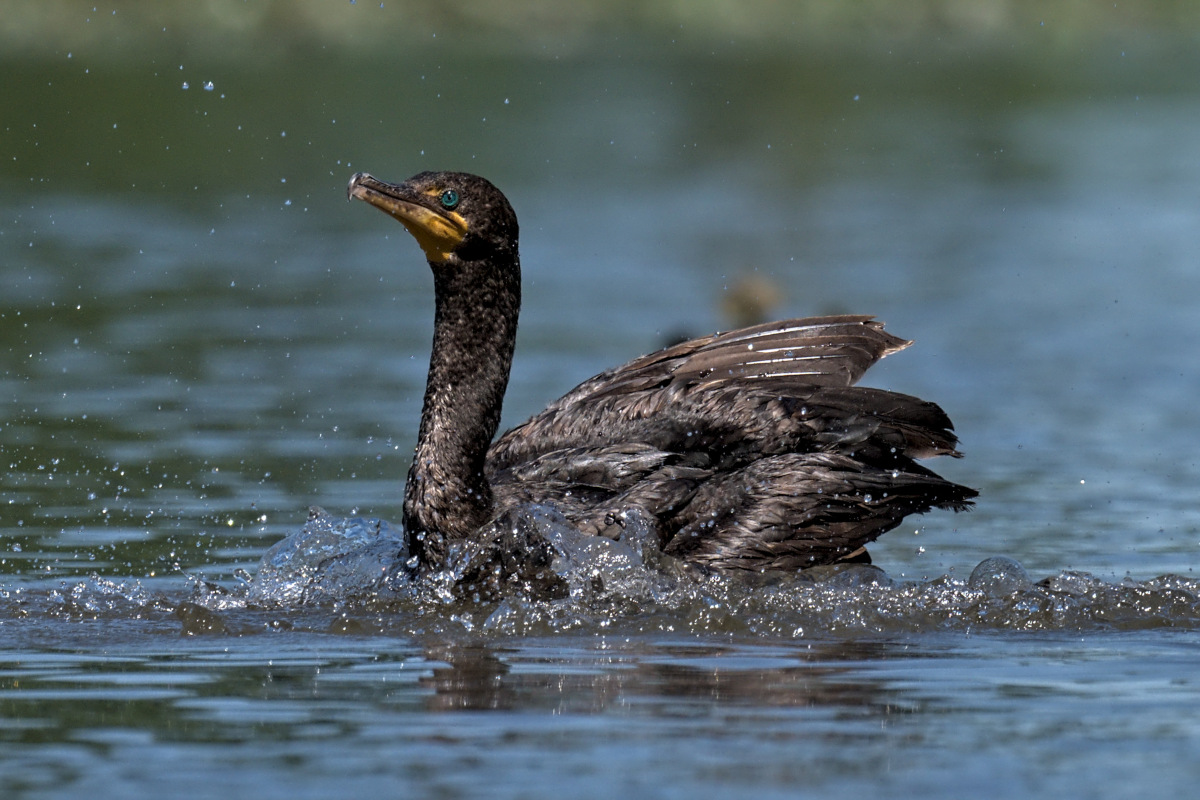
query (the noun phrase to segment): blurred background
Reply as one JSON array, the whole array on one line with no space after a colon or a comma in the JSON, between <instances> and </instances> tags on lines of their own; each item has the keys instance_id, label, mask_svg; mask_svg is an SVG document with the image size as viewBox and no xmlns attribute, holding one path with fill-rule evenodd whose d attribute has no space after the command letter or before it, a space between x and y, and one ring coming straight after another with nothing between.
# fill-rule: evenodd
<instances>
[{"instance_id":1,"label":"blurred background","mask_svg":"<svg viewBox=\"0 0 1200 800\"><path fill-rule=\"evenodd\" d=\"M879 543L875 561L897 576L931 577L1007 553L1037 573L1072 568L1139 577L1193 569L1200 544L1196 417L1200 207L1200 5L1185 2L881 1L373 2L208 0L188 3L5 2L0 17L0 443L0 574L16 582L92 573L160 577L196 570L222 580L303 521L308 504L395 519L419 416L432 322L431 282L420 252L397 224L344 196L347 179L361 169L394 181L428 168L483 173L508 194L521 218L525 308L505 420L514 425L584 378L682 335L729 327L751 317L871 312L918 345L873 369L867 382L936 400L956 419L967 459L934 467L984 492L976 512L914 519Z\"/></svg>"}]
</instances>

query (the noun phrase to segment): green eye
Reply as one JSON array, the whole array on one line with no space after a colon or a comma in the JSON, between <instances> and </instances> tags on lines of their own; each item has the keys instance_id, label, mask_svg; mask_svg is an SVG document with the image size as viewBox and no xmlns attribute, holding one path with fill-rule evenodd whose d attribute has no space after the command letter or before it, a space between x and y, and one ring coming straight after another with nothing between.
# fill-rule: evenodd
<instances>
[{"instance_id":1,"label":"green eye","mask_svg":"<svg viewBox=\"0 0 1200 800\"><path fill-rule=\"evenodd\" d=\"M457 191L451 189L447 189L440 194L440 201L444 208L451 210L455 208L459 203L460 199Z\"/></svg>"}]
</instances>

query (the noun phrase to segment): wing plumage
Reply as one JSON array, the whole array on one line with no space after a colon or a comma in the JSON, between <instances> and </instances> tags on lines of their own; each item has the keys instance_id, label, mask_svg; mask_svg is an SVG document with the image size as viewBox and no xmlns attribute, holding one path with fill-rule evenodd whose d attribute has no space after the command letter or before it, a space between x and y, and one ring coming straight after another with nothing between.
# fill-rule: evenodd
<instances>
[{"instance_id":1,"label":"wing plumage","mask_svg":"<svg viewBox=\"0 0 1200 800\"><path fill-rule=\"evenodd\" d=\"M951 421L937 405L900 393L853 386L873 363L912 344L885 332L882 324L867 316L831 316L770 323L684 342L637 359L589 379L495 442L488 453L488 474L498 499L510 501L552 497L585 530L616 537L622 510L638 506L656 518L664 551L717 569L790 569L837 561L898 524L904 516L938 507L962 510L976 492L945 480L915 462L934 455L959 455Z\"/></svg>"}]
</instances>

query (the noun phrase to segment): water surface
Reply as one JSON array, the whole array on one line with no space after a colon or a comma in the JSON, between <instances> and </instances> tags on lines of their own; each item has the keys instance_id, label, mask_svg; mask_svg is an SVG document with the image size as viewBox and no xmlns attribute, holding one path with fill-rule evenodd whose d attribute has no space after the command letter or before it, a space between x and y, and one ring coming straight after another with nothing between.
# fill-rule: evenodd
<instances>
[{"instance_id":1,"label":"water surface","mask_svg":"<svg viewBox=\"0 0 1200 800\"><path fill-rule=\"evenodd\" d=\"M678 796L884 794L1095 797L1189 790L1198 746L1196 420L1200 215L1200 96L1178 85L1183 66L1134 47L1095 47L1077 61L912 51L842 59L723 46L682 51L621 41L600 52L481 55L438 43L383 61L325 51L263 62L157 56L116 62L71 55L8 62L0 202L0 433L6 467L0 478L0 782L9 798L78 795L315 797L344 792L454 796ZM394 180L428 167L486 173L508 193L521 217L525 306L505 424L515 424L590 374L658 346L667 335L724 328L720 299L744 274L766 276L781 288L778 314L873 312L917 345L872 369L868 383L938 400L956 421L967 457L936 468L983 493L973 513L912 518L871 549L882 576L818 585L624 587L568 605L342 604L268 609L197 596L196 577L235 589L269 545L303 526L309 506L395 520L419 411L432 319L431 281L417 249L398 225L343 198L346 179L360 168ZM995 555L1015 560L1045 587L970 584L975 565Z\"/></svg>"}]
</instances>

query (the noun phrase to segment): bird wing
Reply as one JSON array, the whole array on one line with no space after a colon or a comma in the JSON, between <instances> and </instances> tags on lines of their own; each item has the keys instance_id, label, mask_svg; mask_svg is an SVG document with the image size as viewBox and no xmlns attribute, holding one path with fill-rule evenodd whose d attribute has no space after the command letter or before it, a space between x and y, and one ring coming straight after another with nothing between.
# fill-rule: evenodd
<instances>
[{"instance_id":1,"label":"bird wing","mask_svg":"<svg viewBox=\"0 0 1200 800\"><path fill-rule=\"evenodd\" d=\"M883 357L907 347L912 343L885 332L882 323L864 315L842 315L787 320L767 323L690 340L641 357L583 383L564 398L585 394L599 396L640 390L669 383L690 384L761 380L770 378L789 379L809 385L851 385L858 381L869 367Z\"/></svg>"},{"instance_id":2,"label":"bird wing","mask_svg":"<svg viewBox=\"0 0 1200 800\"><path fill-rule=\"evenodd\" d=\"M736 472L724 473L703 484L676 518L664 552L719 569L799 569L837 561L897 526L905 516L938 508L965 511L977 493L925 471L913 472L882 470L835 453L779 455L761 459Z\"/></svg>"},{"instance_id":3,"label":"bird wing","mask_svg":"<svg viewBox=\"0 0 1200 800\"><path fill-rule=\"evenodd\" d=\"M866 316L835 316L775 322L688 341L639 358L589 379L492 444L485 469L499 502L519 502L551 496L567 517L586 532L617 537L623 510L639 507L657 520L657 533L666 553L718 569L797 569L838 560L900 523L904 516L938 507L959 510L969 505L976 492L941 479L914 460L936 455L958 455L952 423L938 405L898 393L853 385L874 362L911 344L884 332L882 324Z\"/></svg>"},{"instance_id":4,"label":"bird wing","mask_svg":"<svg viewBox=\"0 0 1200 800\"><path fill-rule=\"evenodd\" d=\"M589 379L495 442L488 455L492 469L507 468L552 450L639 441L670 451L737 446L782 452L793 442L827 434L822 417L840 425L875 416L879 391L850 388L873 363L912 344L885 332L881 323L868 316L843 315L790 320L768 323L683 342L637 359ZM898 395L894 396L937 412L925 415L939 428L950 424L935 406ZM942 452L953 452L953 435L948 436ZM880 420L870 419L869 426L878 429ZM827 415L820 412L832 403Z\"/></svg>"}]
</instances>

